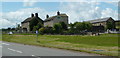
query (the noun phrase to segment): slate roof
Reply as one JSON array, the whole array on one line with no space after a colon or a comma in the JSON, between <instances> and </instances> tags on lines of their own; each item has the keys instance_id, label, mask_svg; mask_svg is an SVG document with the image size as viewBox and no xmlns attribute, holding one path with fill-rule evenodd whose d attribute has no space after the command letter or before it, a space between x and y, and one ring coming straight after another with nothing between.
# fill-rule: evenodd
<instances>
[{"instance_id":1,"label":"slate roof","mask_svg":"<svg viewBox=\"0 0 120 58\"><path fill-rule=\"evenodd\" d=\"M32 19L32 17L30 17L26 19L21 23L30 22Z\"/></svg>"},{"instance_id":2,"label":"slate roof","mask_svg":"<svg viewBox=\"0 0 120 58\"><path fill-rule=\"evenodd\" d=\"M107 18L102 18L93 20L87 21L91 23L103 22L104 22L111 18L112 17L105 17Z\"/></svg>"},{"instance_id":3,"label":"slate roof","mask_svg":"<svg viewBox=\"0 0 120 58\"><path fill-rule=\"evenodd\" d=\"M22 22L20 23L24 23L32 21L31 20L36 18L41 20L44 21L42 19L38 17L39 18L35 17L30 17L26 19Z\"/></svg>"},{"instance_id":4,"label":"slate roof","mask_svg":"<svg viewBox=\"0 0 120 58\"><path fill-rule=\"evenodd\" d=\"M58 16L68 16L65 14L62 14L54 16L48 18L43 21L45 22L50 21L57 17Z\"/></svg>"},{"instance_id":5,"label":"slate roof","mask_svg":"<svg viewBox=\"0 0 120 58\"><path fill-rule=\"evenodd\" d=\"M120 22L120 20L116 20L115 22Z\"/></svg>"}]
</instances>

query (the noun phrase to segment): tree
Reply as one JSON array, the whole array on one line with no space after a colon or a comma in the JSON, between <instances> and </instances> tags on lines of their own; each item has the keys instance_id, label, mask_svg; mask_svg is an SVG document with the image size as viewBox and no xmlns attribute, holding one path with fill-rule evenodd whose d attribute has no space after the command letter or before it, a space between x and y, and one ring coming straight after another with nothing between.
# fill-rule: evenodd
<instances>
[{"instance_id":1,"label":"tree","mask_svg":"<svg viewBox=\"0 0 120 58\"><path fill-rule=\"evenodd\" d=\"M12 28L8 27L8 31L12 30L10 29Z\"/></svg>"},{"instance_id":2,"label":"tree","mask_svg":"<svg viewBox=\"0 0 120 58\"><path fill-rule=\"evenodd\" d=\"M31 31L33 31L34 26L37 26L37 29L41 28L43 25L43 21L39 19L41 18L37 18L36 17L32 18L32 20L30 22L30 26L29 24L30 30Z\"/></svg>"},{"instance_id":3,"label":"tree","mask_svg":"<svg viewBox=\"0 0 120 58\"><path fill-rule=\"evenodd\" d=\"M69 27L68 33L73 34L75 30L74 26L75 25L71 23L68 25Z\"/></svg>"},{"instance_id":4,"label":"tree","mask_svg":"<svg viewBox=\"0 0 120 58\"><path fill-rule=\"evenodd\" d=\"M33 28L33 32L34 31L38 30L38 26L34 26Z\"/></svg>"},{"instance_id":5,"label":"tree","mask_svg":"<svg viewBox=\"0 0 120 58\"><path fill-rule=\"evenodd\" d=\"M74 26L77 32L83 31L87 30L86 31L91 29L92 28L92 24L88 22L79 22L75 23L75 26Z\"/></svg>"},{"instance_id":6,"label":"tree","mask_svg":"<svg viewBox=\"0 0 120 58\"><path fill-rule=\"evenodd\" d=\"M83 22L83 30L91 30L92 26L93 25L89 22Z\"/></svg>"},{"instance_id":7,"label":"tree","mask_svg":"<svg viewBox=\"0 0 120 58\"><path fill-rule=\"evenodd\" d=\"M41 28L42 26L43 28L43 24L39 22L37 25L37 30Z\"/></svg>"},{"instance_id":8,"label":"tree","mask_svg":"<svg viewBox=\"0 0 120 58\"><path fill-rule=\"evenodd\" d=\"M61 25L63 30L67 30L67 24L63 23L65 22L60 22Z\"/></svg>"},{"instance_id":9,"label":"tree","mask_svg":"<svg viewBox=\"0 0 120 58\"><path fill-rule=\"evenodd\" d=\"M55 25L54 23L53 30L56 32L54 33L58 33L62 32L62 27L60 23L56 23Z\"/></svg>"},{"instance_id":10,"label":"tree","mask_svg":"<svg viewBox=\"0 0 120 58\"><path fill-rule=\"evenodd\" d=\"M45 28L43 27L39 29L39 32L40 34L44 34L45 32Z\"/></svg>"},{"instance_id":11,"label":"tree","mask_svg":"<svg viewBox=\"0 0 120 58\"><path fill-rule=\"evenodd\" d=\"M11 28L11 30L15 30L15 28Z\"/></svg>"},{"instance_id":12,"label":"tree","mask_svg":"<svg viewBox=\"0 0 120 58\"><path fill-rule=\"evenodd\" d=\"M74 25L76 26L74 26L77 32L80 32L83 28L82 22L79 22Z\"/></svg>"},{"instance_id":13,"label":"tree","mask_svg":"<svg viewBox=\"0 0 120 58\"><path fill-rule=\"evenodd\" d=\"M107 22L106 30L107 29L111 29L115 28L114 24L111 22Z\"/></svg>"},{"instance_id":14,"label":"tree","mask_svg":"<svg viewBox=\"0 0 120 58\"><path fill-rule=\"evenodd\" d=\"M33 27L35 29L37 27L35 27L38 23L39 22L35 19L34 19L30 21L30 31L33 31Z\"/></svg>"}]
</instances>

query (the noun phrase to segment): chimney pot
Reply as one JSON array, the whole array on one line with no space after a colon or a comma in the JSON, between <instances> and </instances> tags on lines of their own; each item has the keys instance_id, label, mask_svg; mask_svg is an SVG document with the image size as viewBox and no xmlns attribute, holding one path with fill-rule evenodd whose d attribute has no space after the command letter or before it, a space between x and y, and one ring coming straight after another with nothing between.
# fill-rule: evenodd
<instances>
[{"instance_id":1,"label":"chimney pot","mask_svg":"<svg viewBox=\"0 0 120 58\"><path fill-rule=\"evenodd\" d=\"M46 15L46 18L49 18L49 15Z\"/></svg>"},{"instance_id":2,"label":"chimney pot","mask_svg":"<svg viewBox=\"0 0 120 58\"><path fill-rule=\"evenodd\" d=\"M60 15L60 12L58 10L57 15Z\"/></svg>"},{"instance_id":3,"label":"chimney pot","mask_svg":"<svg viewBox=\"0 0 120 58\"><path fill-rule=\"evenodd\" d=\"M31 17L34 17L34 14L32 12Z\"/></svg>"},{"instance_id":4,"label":"chimney pot","mask_svg":"<svg viewBox=\"0 0 120 58\"><path fill-rule=\"evenodd\" d=\"M38 13L35 13L35 16L38 17Z\"/></svg>"}]
</instances>

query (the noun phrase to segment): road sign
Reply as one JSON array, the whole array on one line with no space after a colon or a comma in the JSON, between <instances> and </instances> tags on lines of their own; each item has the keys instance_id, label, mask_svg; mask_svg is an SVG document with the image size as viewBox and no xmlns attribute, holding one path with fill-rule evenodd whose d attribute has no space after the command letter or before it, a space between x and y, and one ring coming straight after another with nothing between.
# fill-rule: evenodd
<instances>
[{"instance_id":1,"label":"road sign","mask_svg":"<svg viewBox=\"0 0 120 58\"><path fill-rule=\"evenodd\" d=\"M36 29L36 41L38 41L38 31Z\"/></svg>"}]
</instances>

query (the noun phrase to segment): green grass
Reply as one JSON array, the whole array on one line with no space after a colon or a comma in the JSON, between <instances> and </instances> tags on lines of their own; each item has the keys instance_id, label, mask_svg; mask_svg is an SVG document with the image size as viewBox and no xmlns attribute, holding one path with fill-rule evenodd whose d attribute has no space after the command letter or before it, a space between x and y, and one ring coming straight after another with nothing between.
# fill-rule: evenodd
<instances>
[{"instance_id":1,"label":"green grass","mask_svg":"<svg viewBox=\"0 0 120 58\"><path fill-rule=\"evenodd\" d=\"M0 41L2 41L2 34L0 34Z\"/></svg>"},{"instance_id":2,"label":"green grass","mask_svg":"<svg viewBox=\"0 0 120 58\"><path fill-rule=\"evenodd\" d=\"M63 36L59 37L62 38L57 40L60 41L73 43L80 44L92 45L99 46L118 46L118 41L117 43L118 39L119 38L115 38L119 36L117 35L113 35L107 36L109 35L105 36L107 35L102 35L100 36L71 36L65 37L67 36Z\"/></svg>"},{"instance_id":3,"label":"green grass","mask_svg":"<svg viewBox=\"0 0 120 58\"><path fill-rule=\"evenodd\" d=\"M120 35L120 34L105 34L98 36L89 36L73 35L39 35L38 37L38 41L39 41L41 42L36 42L36 35L33 34L29 35L24 35L26 34L22 35L20 34L10 35L6 35L4 34L2 38L3 38L2 40L4 41L13 42L25 44L32 45L41 46L50 47L64 49L79 51L83 52L94 53L103 55L112 56L118 56L118 35ZM103 51L98 51L100 52L96 51L91 51L94 50L105 50Z\"/></svg>"}]
</instances>

